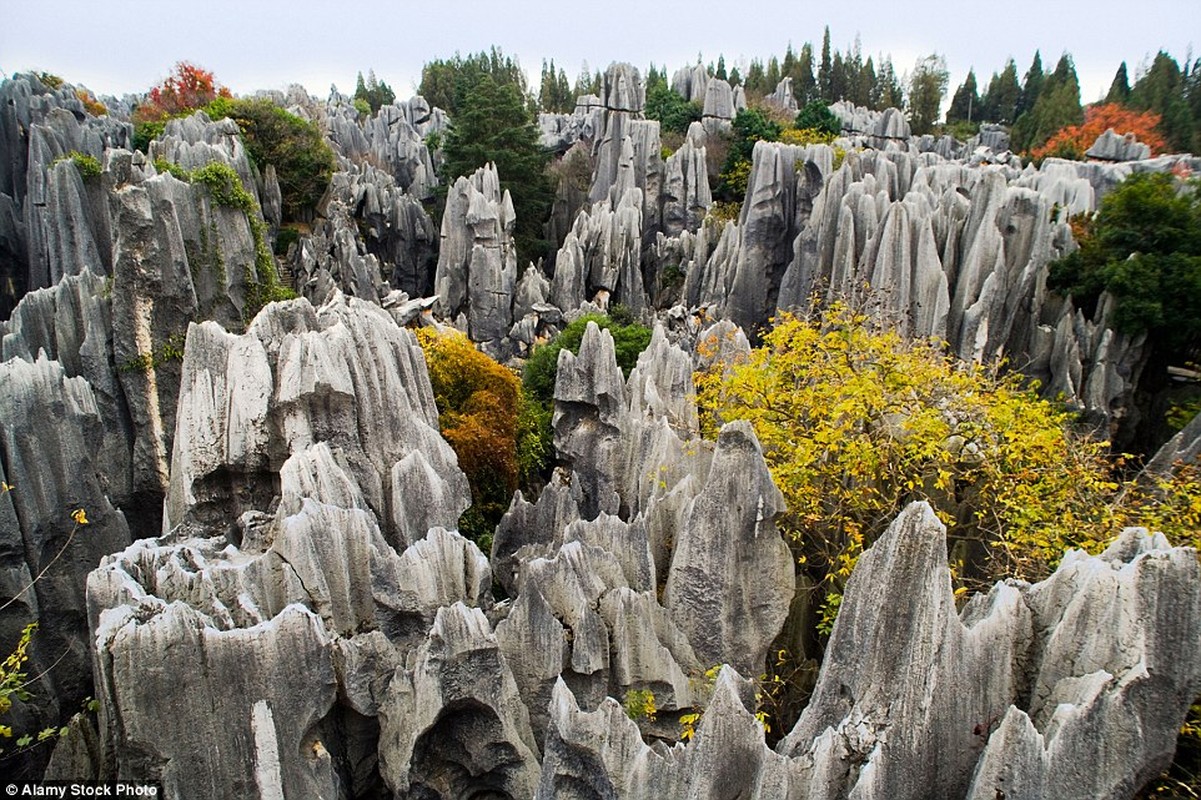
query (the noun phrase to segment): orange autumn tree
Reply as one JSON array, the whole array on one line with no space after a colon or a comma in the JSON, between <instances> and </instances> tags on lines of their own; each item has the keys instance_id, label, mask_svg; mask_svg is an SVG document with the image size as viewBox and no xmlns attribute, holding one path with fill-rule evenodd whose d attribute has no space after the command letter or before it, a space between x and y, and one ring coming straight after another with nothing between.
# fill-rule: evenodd
<instances>
[{"instance_id":1,"label":"orange autumn tree","mask_svg":"<svg viewBox=\"0 0 1201 800\"><path fill-rule=\"evenodd\" d=\"M134 113L135 121L154 121L161 120L200 108L218 97L232 97L229 89L216 83L212 72L185 61L176 64L173 72L159 85L151 89L145 102L139 105Z\"/></svg>"},{"instance_id":2,"label":"orange autumn tree","mask_svg":"<svg viewBox=\"0 0 1201 800\"><path fill-rule=\"evenodd\" d=\"M460 532L488 551L495 526L508 506L519 477L518 452L519 422L522 399L519 379L514 373L475 348L464 334L449 329L420 328L416 333L426 361L443 436L454 450L471 488L472 504L459 522Z\"/></svg>"},{"instance_id":3,"label":"orange autumn tree","mask_svg":"<svg viewBox=\"0 0 1201 800\"><path fill-rule=\"evenodd\" d=\"M1142 143L1148 145L1153 153L1161 151L1165 146L1165 142L1158 130L1161 120L1160 114L1149 111L1134 111L1116 103L1090 105L1084 110L1085 118L1083 124L1063 127L1041 146L1032 150L1029 154L1036 159L1055 157L1083 160L1085 153L1106 130L1112 129L1119 135L1132 134Z\"/></svg>"}]
</instances>

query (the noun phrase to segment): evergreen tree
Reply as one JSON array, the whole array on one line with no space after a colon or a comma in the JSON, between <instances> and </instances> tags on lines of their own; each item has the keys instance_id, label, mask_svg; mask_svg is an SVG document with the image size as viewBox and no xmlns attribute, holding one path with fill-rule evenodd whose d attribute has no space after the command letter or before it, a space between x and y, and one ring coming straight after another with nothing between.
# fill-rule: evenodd
<instances>
[{"instance_id":1,"label":"evergreen tree","mask_svg":"<svg viewBox=\"0 0 1201 800\"><path fill-rule=\"evenodd\" d=\"M499 83L489 74L482 74L462 95L444 143L443 184L448 186L459 176L468 176L489 162L496 163L502 189L510 191L516 217L514 236L519 256L519 263L544 256L547 246L542 237L542 229L550 207L551 190L544 172L550 154L539 146L540 135L522 91L514 82Z\"/></svg>"},{"instance_id":2,"label":"evergreen tree","mask_svg":"<svg viewBox=\"0 0 1201 800\"><path fill-rule=\"evenodd\" d=\"M835 50L830 72L830 95L831 101L841 100L847 97L849 85L848 72L841 53Z\"/></svg>"},{"instance_id":3,"label":"evergreen tree","mask_svg":"<svg viewBox=\"0 0 1201 800\"><path fill-rule=\"evenodd\" d=\"M662 71L659 71L653 61L649 66L646 75L646 89L648 93L657 86L667 87L666 68Z\"/></svg>"},{"instance_id":4,"label":"evergreen tree","mask_svg":"<svg viewBox=\"0 0 1201 800\"><path fill-rule=\"evenodd\" d=\"M1161 115L1162 120L1160 128L1170 148L1179 151L1187 150L1192 144L1194 124L1190 107L1185 95L1185 81L1177 62L1165 52L1159 51L1153 61L1151 68L1135 84L1130 93L1129 106L1139 110L1151 110Z\"/></svg>"},{"instance_id":5,"label":"evergreen tree","mask_svg":"<svg viewBox=\"0 0 1201 800\"><path fill-rule=\"evenodd\" d=\"M788 77L793 79L794 92L799 78L797 74L798 60L792 48L791 41L787 46L785 55L781 65L781 69L782 77Z\"/></svg>"},{"instance_id":6,"label":"evergreen tree","mask_svg":"<svg viewBox=\"0 0 1201 800\"><path fill-rule=\"evenodd\" d=\"M818 89L821 98L829 103L834 100L831 90L831 72L832 64L830 48L830 32L827 25L824 30L821 54L821 59L817 79Z\"/></svg>"},{"instance_id":7,"label":"evergreen tree","mask_svg":"<svg viewBox=\"0 0 1201 800\"><path fill-rule=\"evenodd\" d=\"M872 99L872 108L881 111L891 107L903 110L905 106L904 93L900 82L896 74L895 69L889 56L885 56L881 61L877 77L876 86Z\"/></svg>"},{"instance_id":8,"label":"evergreen tree","mask_svg":"<svg viewBox=\"0 0 1201 800\"><path fill-rule=\"evenodd\" d=\"M1033 108L1042 90L1045 79L1042 65L1040 52L1036 50L1031 66L1025 76L1015 112L1015 119Z\"/></svg>"},{"instance_id":9,"label":"evergreen tree","mask_svg":"<svg viewBox=\"0 0 1201 800\"><path fill-rule=\"evenodd\" d=\"M740 85L742 81L740 73L737 67L733 67L730 71L729 81L732 87Z\"/></svg>"},{"instance_id":10,"label":"evergreen tree","mask_svg":"<svg viewBox=\"0 0 1201 800\"><path fill-rule=\"evenodd\" d=\"M714 78L729 81L723 54L719 54L717 65L713 73Z\"/></svg>"},{"instance_id":11,"label":"evergreen tree","mask_svg":"<svg viewBox=\"0 0 1201 800\"><path fill-rule=\"evenodd\" d=\"M1016 110L1021 93L1021 88L1018 82L1016 66L1011 57L999 75L995 74L990 82L986 96L981 101L984 108L979 119L1006 124L1012 124L1016 118Z\"/></svg>"},{"instance_id":12,"label":"evergreen tree","mask_svg":"<svg viewBox=\"0 0 1201 800\"><path fill-rule=\"evenodd\" d=\"M813 71L813 49L811 44L806 42L802 47L796 70L797 74L793 84L793 90L798 102L802 106L817 98L817 84Z\"/></svg>"},{"instance_id":13,"label":"evergreen tree","mask_svg":"<svg viewBox=\"0 0 1201 800\"><path fill-rule=\"evenodd\" d=\"M744 85L747 92L753 93L761 96L767 93L766 86L766 78L762 61L758 59L752 59L748 67Z\"/></svg>"},{"instance_id":14,"label":"evergreen tree","mask_svg":"<svg viewBox=\"0 0 1201 800\"><path fill-rule=\"evenodd\" d=\"M499 48L493 47L490 52L482 52L464 57L457 53L450 59L438 59L424 65L419 92L431 105L443 108L453 118L466 94L486 75L497 85L512 85L524 99L527 94L527 82L525 72L514 58L505 56Z\"/></svg>"},{"instance_id":15,"label":"evergreen tree","mask_svg":"<svg viewBox=\"0 0 1201 800\"><path fill-rule=\"evenodd\" d=\"M1079 83L1070 56L1065 53L1061 58L1054 72L1046 77L1038 97L1030 110L1018 118L1011 131L1011 144L1016 151L1027 151L1040 146L1063 127L1082 123L1084 118L1080 97Z\"/></svg>"},{"instance_id":16,"label":"evergreen tree","mask_svg":"<svg viewBox=\"0 0 1201 800\"><path fill-rule=\"evenodd\" d=\"M592 94L597 94L598 87L594 88L592 74L586 59L581 63L581 70L577 78L572 92L577 96Z\"/></svg>"},{"instance_id":17,"label":"evergreen tree","mask_svg":"<svg viewBox=\"0 0 1201 800\"><path fill-rule=\"evenodd\" d=\"M369 70L368 77L365 82L361 72L359 72L356 81L355 99L365 101L370 108L372 113L377 112L384 105L391 104L395 98L394 93L387 84L377 79L373 70Z\"/></svg>"},{"instance_id":18,"label":"evergreen tree","mask_svg":"<svg viewBox=\"0 0 1201 800\"><path fill-rule=\"evenodd\" d=\"M877 78L872 57L869 56L860 73L859 78L856 82L856 88L852 99L858 105L871 108L877 83Z\"/></svg>"},{"instance_id":19,"label":"evergreen tree","mask_svg":"<svg viewBox=\"0 0 1201 800\"><path fill-rule=\"evenodd\" d=\"M941 101L946 92L949 77L944 58L936 53L919 60L911 77L908 102L909 110L909 118L913 134L920 135L931 133L938 119Z\"/></svg>"},{"instance_id":20,"label":"evergreen tree","mask_svg":"<svg viewBox=\"0 0 1201 800\"><path fill-rule=\"evenodd\" d=\"M574 98L564 70L556 70L553 58L549 63L543 59L542 66L539 105L543 111L557 113L570 113L574 108Z\"/></svg>"},{"instance_id":21,"label":"evergreen tree","mask_svg":"<svg viewBox=\"0 0 1201 800\"><path fill-rule=\"evenodd\" d=\"M1107 94L1105 100L1106 103L1126 104L1129 100L1131 89L1128 78L1127 65L1124 60L1119 67Z\"/></svg>"},{"instance_id":22,"label":"evergreen tree","mask_svg":"<svg viewBox=\"0 0 1201 800\"><path fill-rule=\"evenodd\" d=\"M977 92L977 84L973 69L969 69L965 82L956 90L946 116L947 123L951 123L963 121L970 122L980 117L980 101Z\"/></svg>"},{"instance_id":23,"label":"evergreen tree","mask_svg":"<svg viewBox=\"0 0 1201 800\"><path fill-rule=\"evenodd\" d=\"M765 77L766 93L774 92L781 79L781 74L778 59L773 55L769 61Z\"/></svg>"},{"instance_id":24,"label":"evergreen tree","mask_svg":"<svg viewBox=\"0 0 1201 800\"><path fill-rule=\"evenodd\" d=\"M1186 62L1186 72L1184 77L1185 91L1185 96L1191 111L1193 122L1193 142L1190 148L1191 152L1196 153L1201 152L1201 57L1190 65Z\"/></svg>"}]
</instances>

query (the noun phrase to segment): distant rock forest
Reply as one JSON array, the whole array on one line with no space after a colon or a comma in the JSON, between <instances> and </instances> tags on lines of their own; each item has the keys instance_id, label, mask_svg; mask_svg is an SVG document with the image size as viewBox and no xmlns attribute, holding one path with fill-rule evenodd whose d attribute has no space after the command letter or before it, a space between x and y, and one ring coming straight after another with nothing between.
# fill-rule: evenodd
<instances>
[{"instance_id":1,"label":"distant rock forest","mask_svg":"<svg viewBox=\"0 0 1201 800\"><path fill-rule=\"evenodd\" d=\"M17 780L156 781L168 798L647 798L1080 800L1199 796L1201 777L1201 206L1201 66L1160 53L1132 71L1123 62L1103 103L1083 106L1071 56L968 78L952 92L938 55L907 68L832 47L824 42L731 69L724 59L669 69L617 63L574 79L544 61L539 87L501 50L428 62L417 96L402 100L373 72L319 100L300 86L235 98L211 72L184 62L142 96L98 97L66 75L18 73L0 85L0 775Z\"/></svg>"}]
</instances>

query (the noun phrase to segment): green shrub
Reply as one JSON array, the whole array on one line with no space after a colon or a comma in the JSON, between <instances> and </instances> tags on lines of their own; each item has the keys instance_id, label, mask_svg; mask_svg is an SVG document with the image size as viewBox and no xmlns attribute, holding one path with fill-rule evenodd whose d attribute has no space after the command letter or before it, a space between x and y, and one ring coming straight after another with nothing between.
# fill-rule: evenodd
<instances>
[{"instance_id":1,"label":"green shrub","mask_svg":"<svg viewBox=\"0 0 1201 800\"><path fill-rule=\"evenodd\" d=\"M261 169L271 163L275 168L281 191L284 218L291 221L300 218L305 210L315 207L327 189L334 167L334 157L316 125L288 112L266 99L238 99L218 97L203 108L211 119L232 118L238 125L250 156Z\"/></svg>"},{"instance_id":2,"label":"green shrub","mask_svg":"<svg viewBox=\"0 0 1201 800\"><path fill-rule=\"evenodd\" d=\"M103 170L101 164L98 159L90 155L73 150L63 157L55 160L53 163L64 160L70 159L74 164L83 179L87 180L99 178Z\"/></svg>"},{"instance_id":3,"label":"green shrub","mask_svg":"<svg viewBox=\"0 0 1201 800\"><path fill-rule=\"evenodd\" d=\"M805 130L813 130L834 137L841 133L841 122L829 109L826 103L820 100L816 100L807 104L797 115L795 121L795 128Z\"/></svg>"},{"instance_id":4,"label":"green shrub","mask_svg":"<svg viewBox=\"0 0 1201 800\"><path fill-rule=\"evenodd\" d=\"M276 256L285 256L290 246L299 240L300 233L297 229L290 227L283 227L278 231L273 249Z\"/></svg>"},{"instance_id":5,"label":"green shrub","mask_svg":"<svg viewBox=\"0 0 1201 800\"><path fill-rule=\"evenodd\" d=\"M1086 310L1095 304L1101 292L1108 291L1116 300L1111 323L1117 330L1131 334L1147 332L1152 344L1171 357L1187 357L1201 342L1201 191L1195 182L1178 192L1179 185L1171 175L1143 173L1132 175L1104 198L1095 217L1076 226L1080 249L1051 265L1048 286L1073 296Z\"/></svg>"},{"instance_id":6,"label":"green shrub","mask_svg":"<svg viewBox=\"0 0 1201 800\"><path fill-rule=\"evenodd\" d=\"M523 476L527 482L536 474L550 466L554 451L551 424L553 413L553 397L559 353L564 348L577 355L588 323L595 322L600 328L609 330L614 339L617 362L627 379L639 356L649 343L653 331L635 322L626 313L627 324L620 324L610 317L602 315L584 315L570 324L554 339L536 348L526 362L522 375L522 384L527 405L527 422L530 429L527 462L523 466ZM612 310L616 316L623 317L623 307L615 304Z\"/></svg>"},{"instance_id":7,"label":"green shrub","mask_svg":"<svg viewBox=\"0 0 1201 800\"><path fill-rule=\"evenodd\" d=\"M782 126L770 118L767 113L759 109L746 109L738 112L732 124L732 137L727 156L720 174L714 198L724 201L740 202L745 195L753 158L754 145L758 141L778 141L782 132Z\"/></svg>"},{"instance_id":8,"label":"green shrub","mask_svg":"<svg viewBox=\"0 0 1201 800\"><path fill-rule=\"evenodd\" d=\"M647 92L645 108L646 119L659 120L662 132L686 133L691 122L702 120L702 108L699 103L690 102L664 84L655 83Z\"/></svg>"}]
</instances>

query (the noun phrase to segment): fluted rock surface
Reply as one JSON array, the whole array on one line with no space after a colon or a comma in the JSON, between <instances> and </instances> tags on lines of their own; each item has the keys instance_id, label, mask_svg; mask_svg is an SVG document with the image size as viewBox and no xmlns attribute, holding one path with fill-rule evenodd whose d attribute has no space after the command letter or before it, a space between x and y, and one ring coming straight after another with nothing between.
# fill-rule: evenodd
<instances>
[{"instance_id":1,"label":"fluted rock surface","mask_svg":"<svg viewBox=\"0 0 1201 800\"><path fill-rule=\"evenodd\" d=\"M398 327L380 307L338 295L327 305L315 310L304 300L270 306L242 337L227 333L211 322L190 327L185 353L170 484L165 510L164 531L190 518L208 524L227 525L255 503L270 498L283 460L289 455L322 440L338 450L391 540L408 544L398 481L413 480L413 469L404 458L417 450L433 472L425 499L435 501L423 509L429 523L453 528L469 500L466 481L451 450L438 434L437 417L421 351L412 333ZM377 431L390 431L389 437L372 435Z\"/></svg>"},{"instance_id":2,"label":"fluted rock surface","mask_svg":"<svg viewBox=\"0 0 1201 800\"><path fill-rule=\"evenodd\" d=\"M813 201L832 169L832 151L826 146L801 147L769 142L756 142L746 196L737 226L728 223L704 265L689 271L685 286L685 297L690 304L713 306L719 313L750 332L760 329L771 315L785 271L792 260L793 243L809 216Z\"/></svg>"},{"instance_id":3,"label":"fluted rock surface","mask_svg":"<svg viewBox=\"0 0 1201 800\"><path fill-rule=\"evenodd\" d=\"M451 189L442 221L441 246L435 278L435 289L446 315L452 319L464 314L470 338L477 342L493 342L504 338L512 325L512 302L517 280L516 248L512 238L515 216L509 191L501 191L496 166L491 164L477 170L471 177L459 177Z\"/></svg>"},{"instance_id":4,"label":"fluted rock surface","mask_svg":"<svg viewBox=\"0 0 1201 800\"><path fill-rule=\"evenodd\" d=\"M1148 145L1141 143L1131 134L1119 135L1112 129L1108 129L1098 137L1085 153L1085 157L1114 162L1137 161L1148 159L1151 155L1151 149Z\"/></svg>"},{"instance_id":5,"label":"fluted rock surface","mask_svg":"<svg viewBox=\"0 0 1201 800\"><path fill-rule=\"evenodd\" d=\"M539 798L705 796L736 790L751 798L945 797L949 798L1126 797L1169 761L1176 725L1198 687L1197 651L1201 609L1195 553L1132 529L1099 558L1070 552L1057 572L1040 584L1001 583L957 613L947 568L944 530L926 504L913 504L863 557L847 589L814 696L798 723L774 752L765 747L752 702L732 668L723 669L693 741L670 749L648 747L615 701L604 701L593 712L581 708L567 683L559 681L553 689Z\"/></svg>"},{"instance_id":6,"label":"fluted rock surface","mask_svg":"<svg viewBox=\"0 0 1201 800\"><path fill-rule=\"evenodd\" d=\"M700 226L713 202L707 175L707 157L704 131L698 123L693 123L684 142L678 150L667 158L664 167L664 179L662 197L663 207L662 220L663 232L669 236L678 236L684 229L694 233Z\"/></svg>"},{"instance_id":7,"label":"fluted rock surface","mask_svg":"<svg viewBox=\"0 0 1201 800\"><path fill-rule=\"evenodd\" d=\"M440 609L426 643L417 651L414 669L398 669L388 686L387 697L380 710L380 752L382 777L392 790L408 797L451 797L472 795L483 790L495 796L530 797L539 781L538 746L530 729L527 711L483 612L458 603Z\"/></svg>"},{"instance_id":8,"label":"fluted rock surface","mask_svg":"<svg viewBox=\"0 0 1201 800\"><path fill-rule=\"evenodd\" d=\"M312 235L302 238L292 260L292 268L306 297L319 304L334 286L345 294L377 302L385 292L385 285L413 297L432 297L438 237L432 221L419 200L396 184L391 176L369 165L353 165L333 175L325 207L325 218L316 226Z\"/></svg>"},{"instance_id":9,"label":"fluted rock surface","mask_svg":"<svg viewBox=\"0 0 1201 800\"><path fill-rule=\"evenodd\" d=\"M1199 680L1194 657L1176 658L1196 650L1201 598L1195 588L1183 589L1199 571L1193 553L1131 529L1100 558L1071 552L1055 574L1039 585L999 584L957 614L946 567L945 531L928 506L916 503L905 511L860 562L848 587L813 699L779 750L810 763L817 774L842 776L825 796L991 797L995 787L1011 796L1036 797L1045 789L1066 797L1123 797L1170 760L1172 724L1163 718L1186 706ZM1100 743L1118 734L1111 725L1136 734L1122 758L1097 760ZM1033 734L1040 757L1030 764L1027 744ZM1156 705L1134 700L1149 691L1158 697ZM1168 649L1175 654L1170 666L1159 659ZM1083 781L1079 763L1093 764ZM1098 614L1114 624L1095 625Z\"/></svg>"}]
</instances>

